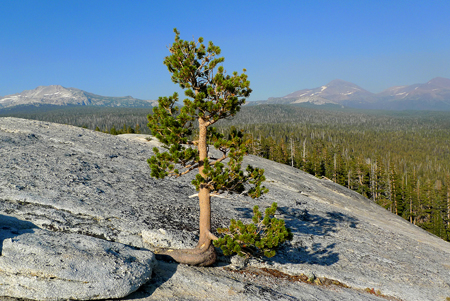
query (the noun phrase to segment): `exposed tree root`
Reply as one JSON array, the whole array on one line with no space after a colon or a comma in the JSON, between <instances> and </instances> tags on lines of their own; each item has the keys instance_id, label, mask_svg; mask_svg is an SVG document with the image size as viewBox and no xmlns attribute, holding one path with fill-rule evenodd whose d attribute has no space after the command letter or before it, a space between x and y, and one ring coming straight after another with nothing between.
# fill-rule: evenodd
<instances>
[{"instance_id":1,"label":"exposed tree root","mask_svg":"<svg viewBox=\"0 0 450 301\"><path fill-rule=\"evenodd\" d=\"M210 242L208 247L202 247L204 248L198 246L193 249L171 249L167 248L163 249L159 249L155 251L155 254L167 256L180 263L196 266L208 266L213 264L216 260L217 256L213 245Z\"/></svg>"}]
</instances>

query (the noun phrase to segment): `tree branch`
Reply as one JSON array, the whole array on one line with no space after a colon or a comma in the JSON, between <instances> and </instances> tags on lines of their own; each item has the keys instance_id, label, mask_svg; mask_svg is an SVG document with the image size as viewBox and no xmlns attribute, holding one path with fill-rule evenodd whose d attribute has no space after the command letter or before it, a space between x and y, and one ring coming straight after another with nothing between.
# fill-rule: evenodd
<instances>
[{"instance_id":1,"label":"tree branch","mask_svg":"<svg viewBox=\"0 0 450 301\"><path fill-rule=\"evenodd\" d=\"M220 194L211 193L210 195L211 197L215 197L225 199L229 199L229 198ZM198 193L197 193L195 194L194 194L188 197L189 198L191 198L198 197Z\"/></svg>"},{"instance_id":2,"label":"tree branch","mask_svg":"<svg viewBox=\"0 0 450 301\"><path fill-rule=\"evenodd\" d=\"M226 157L225 153L223 156L215 161L210 163L212 165L213 165L222 161L228 157L227 155Z\"/></svg>"},{"instance_id":3,"label":"tree branch","mask_svg":"<svg viewBox=\"0 0 450 301\"><path fill-rule=\"evenodd\" d=\"M190 167L189 168L187 167L184 168L188 168L188 169L178 175L179 176L181 176L188 173L193 170L197 168L198 168L198 164L194 165L193 165Z\"/></svg>"},{"instance_id":4,"label":"tree branch","mask_svg":"<svg viewBox=\"0 0 450 301\"><path fill-rule=\"evenodd\" d=\"M210 238L212 240L218 240L218 237L217 237L209 231L208 231L207 235L209 239Z\"/></svg>"}]
</instances>

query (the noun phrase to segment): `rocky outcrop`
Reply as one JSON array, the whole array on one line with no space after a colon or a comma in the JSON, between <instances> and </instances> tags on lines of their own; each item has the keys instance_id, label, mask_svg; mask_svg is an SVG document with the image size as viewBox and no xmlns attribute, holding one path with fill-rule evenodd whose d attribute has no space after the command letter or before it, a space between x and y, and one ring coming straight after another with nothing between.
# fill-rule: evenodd
<instances>
[{"instance_id":1,"label":"rocky outcrop","mask_svg":"<svg viewBox=\"0 0 450 301\"><path fill-rule=\"evenodd\" d=\"M138 250L125 245L78 234L69 234L39 229L31 223L22 221L11 217L0 215L0 223L2 227L1 235L2 243L0 261L0 279L2 295L39 300L54 300L59 299L86 300L124 297L135 291L150 278L155 262L154 254L150 251Z\"/></svg>"},{"instance_id":2,"label":"rocky outcrop","mask_svg":"<svg viewBox=\"0 0 450 301\"><path fill-rule=\"evenodd\" d=\"M195 300L201 298L212 300L272 300L277 298L287 300L385 300L371 292L403 300L446 300L450 295L450 266L446 263L450 254L450 244L392 214L356 193L324 179L319 179L295 169L253 156L247 156L245 162L265 169L269 193L261 198L254 200L244 195L230 195L212 200L213 228L226 226L231 218L249 219L254 205L265 207L276 201L278 205L278 214L294 232L294 239L280 249L275 257L249 260L244 262L220 256L216 266L209 268L197 268L161 261L154 270L152 279L127 298L135 300ZM0 214L6 217L28 222L30 226L22 235L29 235L29 231L90 237L99 243L119 243L125 249L131 247L152 250L157 247L192 247L197 240L198 206L195 191L190 183L194 175L158 180L151 178L146 159L152 155L152 148L159 143L134 136L113 136L71 126L11 118L0 118ZM9 296L13 295L1 285L0 295ZM3 237L3 248L15 238ZM1 275L2 284L8 283L7 275ZM7 258L2 255L0 259L7 263ZM46 245L47 238L41 240Z\"/></svg>"}]
</instances>

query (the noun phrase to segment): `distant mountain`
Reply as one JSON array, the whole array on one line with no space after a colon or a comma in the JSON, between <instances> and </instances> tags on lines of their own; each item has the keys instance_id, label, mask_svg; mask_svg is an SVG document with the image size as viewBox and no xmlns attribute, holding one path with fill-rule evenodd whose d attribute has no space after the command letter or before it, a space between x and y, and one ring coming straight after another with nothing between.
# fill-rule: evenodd
<instances>
[{"instance_id":1,"label":"distant mountain","mask_svg":"<svg viewBox=\"0 0 450 301\"><path fill-rule=\"evenodd\" d=\"M21 105L78 105L95 106L118 107L150 107L154 106L156 101L140 100L130 96L120 97L110 97L98 95L74 88L66 88L59 85L51 85L49 86L40 86L32 90L26 90L20 93L0 97L0 108L11 107Z\"/></svg>"},{"instance_id":2,"label":"distant mountain","mask_svg":"<svg viewBox=\"0 0 450 301\"><path fill-rule=\"evenodd\" d=\"M279 97L272 97L267 100L252 101L246 102L246 106L251 106L263 104L300 104L304 106L328 106L343 107L343 106L331 100L315 95L310 96L296 97L291 98Z\"/></svg>"},{"instance_id":3,"label":"distant mountain","mask_svg":"<svg viewBox=\"0 0 450 301\"><path fill-rule=\"evenodd\" d=\"M400 109L425 110L450 110L450 79L437 77L424 84L417 84L406 86L400 86L389 88L378 94L379 103L384 106L396 110Z\"/></svg>"},{"instance_id":4,"label":"distant mountain","mask_svg":"<svg viewBox=\"0 0 450 301\"><path fill-rule=\"evenodd\" d=\"M326 85L312 89L305 89L297 91L282 97L273 97L263 101L249 102L248 105L271 104L294 104L322 106L336 106L365 109L404 110L450 110L450 79L437 77L424 84L416 84L408 86L397 86L387 89L380 93L376 94L370 92L352 83L337 79L332 81Z\"/></svg>"},{"instance_id":5,"label":"distant mountain","mask_svg":"<svg viewBox=\"0 0 450 301\"><path fill-rule=\"evenodd\" d=\"M311 107L318 107L341 108L346 107L364 109L405 110L441 110L450 111L450 79L437 77L424 84L416 84L405 86L395 86L376 94L370 92L353 83L338 79L334 80L323 86L311 89L303 89L281 97L272 97L266 100L247 102L247 105L272 104L292 104ZM130 96L118 97L110 97L98 95L74 88L67 88L57 85L40 86L32 90L26 90L20 93L0 97L0 109L22 105L76 105L118 107L150 107L158 105L156 100L140 100Z\"/></svg>"},{"instance_id":6,"label":"distant mountain","mask_svg":"<svg viewBox=\"0 0 450 301\"><path fill-rule=\"evenodd\" d=\"M253 103L249 102L249 105L266 104L297 104L323 106L333 106L342 107L346 106L353 107L360 107L374 102L374 94L352 83L338 79L337 78L326 85L316 88L299 90L282 97L274 97L270 98L266 101L258 101Z\"/></svg>"},{"instance_id":7,"label":"distant mountain","mask_svg":"<svg viewBox=\"0 0 450 301\"><path fill-rule=\"evenodd\" d=\"M335 103L347 106L357 105L361 103L373 102L373 96L374 94L352 83L337 79L325 85L318 88L312 89L300 90L285 96L284 98L289 99L297 99L294 103L302 102L306 98L320 97L323 103Z\"/></svg>"}]
</instances>

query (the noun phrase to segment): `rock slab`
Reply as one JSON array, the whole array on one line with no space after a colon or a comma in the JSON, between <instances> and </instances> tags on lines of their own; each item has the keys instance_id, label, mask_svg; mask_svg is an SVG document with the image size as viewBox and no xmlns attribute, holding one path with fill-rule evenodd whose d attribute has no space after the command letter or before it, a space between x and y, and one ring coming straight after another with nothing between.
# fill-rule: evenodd
<instances>
[{"instance_id":1,"label":"rock slab","mask_svg":"<svg viewBox=\"0 0 450 301\"><path fill-rule=\"evenodd\" d=\"M140 250L118 243L110 242L85 235L54 232L37 228L31 222L23 221L8 216L0 215L0 236L2 240L0 262L0 296L6 296L39 300L87 300L113 298L121 298L137 290L141 285L149 280L156 262L154 254L150 251Z\"/></svg>"},{"instance_id":2,"label":"rock slab","mask_svg":"<svg viewBox=\"0 0 450 301\"><path fill-rule=\"evenodd\" d=\"M249 260L246 267L239 267L243 274L230 272L229 268L238 264L220 255L216 266L209 268L197 268L171 263L155 269L151 279L127 298L135 300L346 300L381 300L381 297L365 292L374 290L394 300L423 301L446 301L450 296L450 244L404 220L356 193L325 179L320 179L288 166L253 156L245 156L244 163L265 169L266 183L269 193L256 200L244 195L227 195L222 198L212 197L212 229L228 226L231 218L247 221L251 219L253 205L258 205L263 210L273 202L278 202L277 217L284 219L294 235L294 240L279 249L276 256L270 259ZM188 174L184 177L159 180L151 178L146 159L153 155L152 148L159 145L154 140L148 141L137 136L115 136L65 125L13 118L0 118L0 214L27 221L42 229L57 233L85 235L140 248L175 247L190 247L196 244L198 237L198 198L189 198L197 192L190 183L195 174ZM267 277L252 277L251 269L271 269L294 277L302 274L339 281L348 287L344 288L305 284ZM0 278L0 286L9 285L10 278ZM0 240L6 242L10 237L5 237Z\"/></svg>"}]
</instances>

